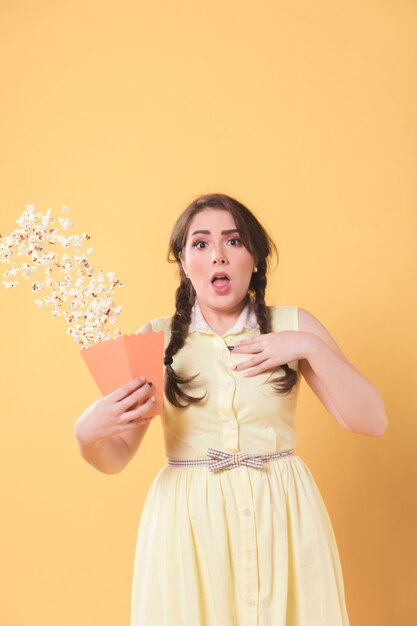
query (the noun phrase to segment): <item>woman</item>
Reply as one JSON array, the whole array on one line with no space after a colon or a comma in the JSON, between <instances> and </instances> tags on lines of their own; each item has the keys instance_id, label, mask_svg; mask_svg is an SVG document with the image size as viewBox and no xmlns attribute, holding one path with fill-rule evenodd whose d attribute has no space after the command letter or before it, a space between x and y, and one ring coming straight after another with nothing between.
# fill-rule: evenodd
<instances>
[{"instance_id":1,"label":"woman","mask_svg":"<svg viewBox=\"0 0 417 626\"><path fill-rule=\"evenodd\" d=\"M178 263L180 275L175 314L150 321L137 332L164 331L165 343L165 391L162 418L167 464L157 473L145 501L139 526L132 589L131 626L348 626L340 557L330 519L314 479L304 461L295 454L295 409L301 374L334 419L351 432L380 437L388 424L379 390L350 364L323 325L308 311L294 306L266 306L264 299L268 260L275 246L254 215L238 201L222 193L198 197L179 217L172 232L168 260ZM75 430L83 458L103 472L120 472L136 453L151 420L142 418L152 404L152 387L144 380L134 380L96 402L78 419Z\"/></svg>"}]
</instances>

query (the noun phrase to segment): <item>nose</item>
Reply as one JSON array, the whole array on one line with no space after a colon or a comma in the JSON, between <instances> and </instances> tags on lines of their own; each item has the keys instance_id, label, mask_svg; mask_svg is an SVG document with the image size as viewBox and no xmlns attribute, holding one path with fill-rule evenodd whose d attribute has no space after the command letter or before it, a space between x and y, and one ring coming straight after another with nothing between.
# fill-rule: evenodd
<instances>
[{"instance_id":1,"label":"nose","mask_svg":"<svg viewBox=\"0 0 417 626\"><path fill-rule=\"evenodd\" d=\"M227 262L227 260L220 250L215 250L213 251L212 262L214 264L226 264Z\"/></svg>"}]
</instances>

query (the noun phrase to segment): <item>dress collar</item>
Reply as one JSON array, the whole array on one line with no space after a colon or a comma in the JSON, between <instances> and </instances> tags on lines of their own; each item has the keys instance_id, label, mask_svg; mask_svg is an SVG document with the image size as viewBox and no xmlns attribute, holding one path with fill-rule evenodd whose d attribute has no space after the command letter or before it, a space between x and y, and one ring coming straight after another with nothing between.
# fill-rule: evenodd
<instances>
[{"instance_id":1,"label":"dress collar","mask_svg":"<svg viewBox=\"0 0 417 626\"><path fill-rule=\"evenodd\" d=\"M238 333L245 328L248 329L258 329L259 327L253 305L253 300L251 297L241 312L233 327L226 331L223 335L234 333ZM205 332L218 334L209 326L202 313L197 299L192 309L190 325L188 332Z\"/></svg>"}]
</instances>

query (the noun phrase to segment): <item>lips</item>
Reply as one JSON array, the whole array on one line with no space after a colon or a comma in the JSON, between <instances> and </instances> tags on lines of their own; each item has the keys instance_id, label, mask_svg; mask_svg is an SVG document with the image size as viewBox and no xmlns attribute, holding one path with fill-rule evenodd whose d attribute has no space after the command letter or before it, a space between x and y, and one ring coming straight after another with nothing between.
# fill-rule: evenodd
<instances>
[{"instance_id":1,"label":"lips","mask_svg":"<svg viewBox=\"0 0 417 626\"><path fill-rule=\"evenodd\" d=\"M224 272L217 272L213 274L211 278L211 283L212 283L218 280L219 282L224 280L224 281L228 280L229 281L231 280L229 275Z\"/></svg>"},{"instance_id":2,"label":"lips","mask_svg":"<svg viewBox=\"0 0 417 626\"><path fill-rule=\"evenodd\" d=\"M224 272L217 272L212 275L211 282L212 287L215 292L220 295L229 293L231 289L231 279L229 275Z\"/></svg>"}]
</instances>

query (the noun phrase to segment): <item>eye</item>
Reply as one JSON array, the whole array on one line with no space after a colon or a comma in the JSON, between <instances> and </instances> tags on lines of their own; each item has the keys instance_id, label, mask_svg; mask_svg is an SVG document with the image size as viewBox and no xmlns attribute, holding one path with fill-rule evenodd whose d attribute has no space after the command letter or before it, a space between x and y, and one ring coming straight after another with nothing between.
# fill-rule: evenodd
<instances>
[{"instance_id":1,"label":"eye","mask_svg":"<svg viewBox=\"0 0 417 626\"><path fill-rule=\"evenodd\" d=\"M228 242L238 242L236 243L238 244L234 243L232 246L232 247L236 247L236 245L239 245L243 242L242 241L240 238L236 237L228 240Z\"/></svg>"},{"instance_id":2,"label":"eye","mask_svg":"<svg viewBox=\"0 0 417 626\"><path fill-rule=\"evenodd\" d=\"M206 247L206 242L202 241L203 240L199 240L194 242L193 241L192 247L196 247L198 249L204 249L205 245ZM203 247L200 246L200 244L203 244Z\"/></svg>"}]
</instances>

